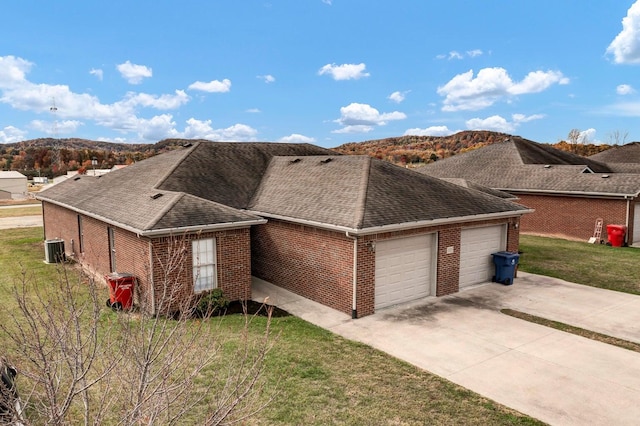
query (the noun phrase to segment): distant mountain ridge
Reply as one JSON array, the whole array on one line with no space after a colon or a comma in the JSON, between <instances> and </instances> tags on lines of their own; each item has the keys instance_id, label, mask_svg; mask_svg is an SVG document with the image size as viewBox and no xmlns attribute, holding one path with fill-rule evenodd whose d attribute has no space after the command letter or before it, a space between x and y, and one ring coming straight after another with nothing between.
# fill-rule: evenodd
<instances>
[{"instance_id":1,"label":"distant mountain ridge","mask_svg":"<svg viewBox=\"0 0 640 426\"><path fill-rule=\"evenodd\" d=\"M364 154L397 164L409 166L432 162L509 139L517 136L499 132L487 131L464 131L448 136L404 136L358 142L347 143L333 149L344 154ZM610 148L609 145L582 144L574 145L562 141L555 144L549 144L554 148L586 156L592 155Z\"/></svg>"},{"instance_id":2,"label":"distant mountain ridge","mask_svg":"<svg viewBox=\"0 0 640 426\"><path fill-rule=\"evenodd\" d=\"M170 138L151 144L139 143L135 144L99 141L76 138L39 138L12 143L0 144L0 170L16 170L30 177L37 176L47 176L51 178L65 173L70 170L78 170L82 172L94 166L92 159L96 162L95 168L109 168L119 164L128 164L202 140ZM463 131L449 136L403 136L357 142L347 143L331 149L339 153L353 155L367 155L397 164L410 167L435 161L505 140L516 136L500 132L486 131ZM555 148L587 156L609 149L610 145L573 145L562 141L551 145Z\"/></svg>"}]
</instances>

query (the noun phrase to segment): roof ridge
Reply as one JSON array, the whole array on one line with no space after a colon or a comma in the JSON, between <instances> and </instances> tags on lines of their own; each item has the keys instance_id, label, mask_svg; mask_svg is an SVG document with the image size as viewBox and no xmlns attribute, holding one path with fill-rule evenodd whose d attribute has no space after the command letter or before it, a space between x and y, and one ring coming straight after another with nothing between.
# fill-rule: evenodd
<instances>
[{"instance_id":1,"label":"roof ridge","mask_svg":"<svg viewBox=\"0 0 640 426\"><path fill-rule=\"evenodd\" d=\"M187 149L181 158L170 168L166 172L164 176L156 182L156 184L152 187L156 189L161 187L163 183L167 180L178 167L181 163L185 161L196 149L202 142L197 140L190 149Z\"/></svg>"},{"instance_id":2,"label":"roof ridge","mask_svg":"<svg viewBox=\"0 0 640 426\"><path fill-rule=\"evenodd\" d=\"M355 228L360 230L363 226L366 207L368 188L369 184L370 172L372 164L372 158L366 155L365 157L364 165L358 192L358 198L356 201L356 207Z\"/></svg>"}]
</instances>

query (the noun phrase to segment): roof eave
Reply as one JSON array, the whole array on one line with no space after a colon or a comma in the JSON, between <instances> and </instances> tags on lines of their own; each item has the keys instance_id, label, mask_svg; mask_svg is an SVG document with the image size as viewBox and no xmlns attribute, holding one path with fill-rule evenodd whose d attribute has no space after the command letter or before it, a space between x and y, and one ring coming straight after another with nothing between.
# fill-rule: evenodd
<instances>
[{"instance_id":1,"label":"roof eave","mask_svg":"<svg viewBox=\"0 0 640 426\"><path fill-rule=\"evenodd\" d=\"M546 194L568 195L575 196L601 197L608 198L621 198L625 199L638 197L640 195L640 191L633 193L615 193L599 192L577 191L571 191L535 189L526 189L504 188L493 188L502 191L511 193Z\"/></svg>"},{"instance_id":2,"label":"roof eave","mask_svg":"<svg viewBox=\"0 0 640 426\"><path fill-rule=\"evenodd\" d=\"M139 229L110 219L103 216L80 209L70 205L42 197L37 197L42 201L48 202L95 219L114 226L131 232L142 237L159 237L180 234L198 232L217 231L243 228L266 223L268 221L262 218L250 220L212 224L181 227L146 230Z\"/></svg>"},{"instance_id":3,"label":"roof eave","mask_svg":"<svg viewBox=\"0 0 640 426\"><path fill-rule=\"evenodd\" d=\"M303 219L256 211L251 211L251 213L269 218L286 221L338 232L345 232L357 236L362 236L380 233L394 232L419 228L450 224L474 222L520 216L524 214L533 213L533 209L511 210L510 211L466 216L409 222L358 229L350 227L330 224Z\"/></svg>"}]
</instances>

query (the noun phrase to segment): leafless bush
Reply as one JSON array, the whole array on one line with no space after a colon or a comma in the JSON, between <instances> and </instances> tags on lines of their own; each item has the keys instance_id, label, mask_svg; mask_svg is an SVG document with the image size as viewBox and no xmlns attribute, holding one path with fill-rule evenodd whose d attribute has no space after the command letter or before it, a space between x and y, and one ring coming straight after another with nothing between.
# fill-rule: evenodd
<instances>
[{"instance_id":1,"label":"leafless bush","mask_svg":"<svg viewBox=\"0 0 640 426\"><path fill-rule=\"evenodd\" d=\"M175 270L184 267L183 251L177 239L176 250L165 264L160 287L162 297L155 297L156 309L114 313L103 306L104 289L89 276L65 265L59 266L57 282L43 285L24 272L21 281L11 289L18 308L8 314L10 321L0 325L11 343L7 353L19 371L18 385L24 409L22 424L120 424L124 425L155 424L228 424L245 420L259 411L273 397L273 390L263 377L264 361L274 342L270 329L271 317L269 313L260 333L256 335L255 317L245 314L243 326L231 333L221 317L192 319L191 301L184 297L184 285L172 280ZM154 312L180 312L173 318L154 314Z\"/></svg>"}]
</instances>

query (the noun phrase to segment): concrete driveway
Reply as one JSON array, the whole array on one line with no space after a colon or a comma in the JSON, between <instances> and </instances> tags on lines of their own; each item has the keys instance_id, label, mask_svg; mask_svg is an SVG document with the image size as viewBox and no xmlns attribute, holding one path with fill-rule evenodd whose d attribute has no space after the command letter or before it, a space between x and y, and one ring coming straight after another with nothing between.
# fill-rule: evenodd
<instances>
[{"instance_id":1,"label":"concrete driveway","mask_svg":"<svg viewBox=\"0 0 640 426\"><path fill-rule=\"evenodd\" d=\"M443 377L496 401L551 424L564 425L638 425L640 421L640 353L627 350L520 320L500 313L501 308L510 308L640 343L640 297L570 283L560 280L521 272L512 287L489 283L446 297L425 299L408 305L382 310L374 315L355 320L346 315L254 278L254 300L260 300L269 295L269 301L297 316L352 340L360 341Z\"/></svg>"}]
</instances>

